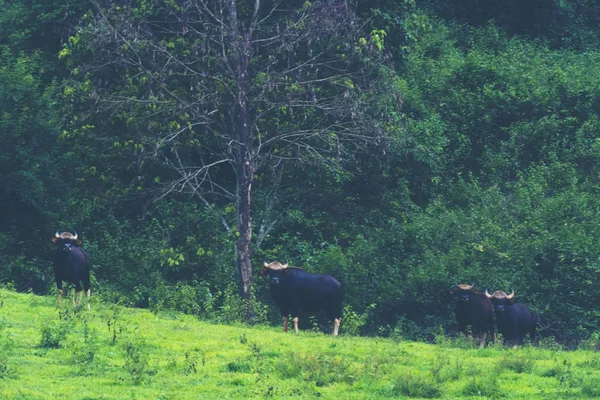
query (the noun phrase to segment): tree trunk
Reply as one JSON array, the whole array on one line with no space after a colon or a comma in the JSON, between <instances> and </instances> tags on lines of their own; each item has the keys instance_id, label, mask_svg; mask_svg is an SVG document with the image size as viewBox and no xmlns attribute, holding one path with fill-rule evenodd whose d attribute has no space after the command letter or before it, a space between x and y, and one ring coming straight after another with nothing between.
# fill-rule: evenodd
<instances>
[{"instance_id":1,"label":"tree trunk","mask_svg":"<svg viewBox=\"0 0 600 400\"><path fill-rule=\"evenodd\" d=\"M251 250L252 230L251 211L252 185L254 174L254 168L251 151L252 141L252 133L249 124L249 113L246 101L246 85L250 40L250 34L245 32L237 43L236 71L237 89L237 135L240 141L236 144L238 199L238 219L239 237L236 244L237 248L237 264L240 280L240 289L242 298L248 300L251 295L252 275ZM246 302L245 319L251 318L251 312L248 302Z\"/></svg>"},{"instance_id":2,"label":"tree trunk","mask_svg":"<svg viewBox=\"0 0 600 400\"><path fill-rule=\"evenodd\" d=\"M242 157L243 160L238 167L238 184L239 188L238 209L238 221L239 237L236 243L237 253L237 264L240 280L240 286L241 294L244 299L249 299L252 282L251 246L252 234L251 207L251 189L254 171L249 157ZM240 153L247 153L247 149L241 149Z\"/></svg>"}]
</instances>

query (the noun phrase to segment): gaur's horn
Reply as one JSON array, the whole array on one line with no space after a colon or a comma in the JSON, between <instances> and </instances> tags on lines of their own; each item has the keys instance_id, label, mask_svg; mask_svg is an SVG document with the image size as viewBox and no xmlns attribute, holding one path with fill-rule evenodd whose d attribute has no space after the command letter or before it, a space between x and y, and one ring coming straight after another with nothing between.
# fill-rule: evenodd
<instances>
[{"instance_id":1,"label":"gaur's horn","mask_svg":"<svg viewBox=\"0 0 600 400\"><path fill-rule=\"evenodd\" d=\"M263 261L263 263L264 267L268 267L269 264L265 261Z\"/></svg>"},{"instance_id":2,"label":"gaur's horn","mask_svg":"<svg viewBox=\"0 0 600 400\"><path fill-rule=\"evenodd\" d=\"M508 299L512 299L513 298L515 293L513 288L511 287L510 286L511 292L509 295L508 294L506 298Z\"/></svg>"},{"instance_id":3,"label":"gaur's horn","mask_svg":"<svg viewBox=\"0 0 600 400\"><path fill-rule=\"evenodd\" d=\"M489 294L488 290L486 287L485 292L486 297L487 297L491 299L493 296Z\"/></svg>"},{"instance_id":4,"label":"gaur's horn","mask_svg":"<svg viewBox=\"0 0 600 400\"><path fill-rule=\"evenodd\" d=\"M78 236L77 232L74 230L73 231L73 239L76 240Z\"/></svg>"},{"instance_id":5,"label":"gaur's horn","mask_svg":"<svg viewBox=\"0 0 600 400\"><path fill-rule=\"evenodd\" d=\"M55 234L56 239L57 238L60 238L60 232L59 234L60 230L57 230Z\"/></svg>"}]
</instances>

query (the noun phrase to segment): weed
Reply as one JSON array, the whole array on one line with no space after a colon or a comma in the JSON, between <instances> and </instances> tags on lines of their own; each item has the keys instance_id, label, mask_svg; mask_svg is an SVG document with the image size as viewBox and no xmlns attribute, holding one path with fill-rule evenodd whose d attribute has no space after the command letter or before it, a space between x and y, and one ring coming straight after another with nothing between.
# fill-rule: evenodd
<instances>
[{"instance_id":1,"label":"weed","mask_svg":"<svg viewBox=\"0 0 600 400\"><path fill-rule=\"evenodd\" d=\"M343 329L344 334L352 335L356 336L360 335L361 328L366 325L369 316L369 312L373 310L377 306L374 304L367 306L367 307L363 313L359 314L353 310L349 304L345 306L342 313Z\"/></svg>"},{"instance_id":2,"label":"weed","mask_svg":"<svg viewBox=\"0 0 600 400\"><path fill-rule=\"evenodd\" d=\"M112 305L108 313L105 317L108 330L111 335L111 343L115 345L117 338L118 334L122 333L123 329L120 325L120 320L121 308L117 305Z\"/></svg>"},{"instance_id":3,"label":"weed","mask_svg":"<svg viewBox=\"0 0 600 400\"><path fill-rule=\"evenodd\" d=\"M510 356L506 356L498 362L497 367L497 372L499 373L506 369L513 371L517 373L527 373L531 372L534 364L534 360L529 359L522 356L516 356L512 355Z\"/></svg>"},{"instance_id":4,"label":"weed","mask_svg":"<svg viewBox=\"0 0 600 400\"><path fill-rule=\"evenodd\" d=\"M247 344L248 340L246 334L247 333L242 333L242 335L240 337L240 343L244 345Z\"/></svg>"},{"instance_id":5,"label":"weed","mask_svg":"<svg viewBox=\"0 0 600 400\"><path fill-rule=\"evenodd\" d=\"M562 378L566 376L570 371L570 366L571 368L570 362L566 359L561 361L557 359L551 367L544 370L540 373L540 376L547 377Z\"/></svg>"},{"instance_id":6,"label":"weed","mask_svg":"<svg viewBox=\"0 0 600 400\"><path fill-rule=\"evenodd\" d=\"M448 381L458 380L461 376L463 367L462 362L459 358L455 359L455 363L450 363L448 357L444 354L440 354L439 357L435 358L431 367L431 373L433 378L436 382L441 383Z\"/></svg>"},{"instance_id":7,"label":"weed","mask_svg":"<svg viewBox=\"0 0 600 400\"><path fill-rule=\"evenodd\" d=\"M541 348L546 349L558 351L562 349L563 349L564 346L560 343L559 343L555 337L546 337L538 340L537 346Z\"/></svg>"},{"instance_id":8,"label":"weed","mask_svg":"<svg viewBox=\"0 0 600 400\"><path fill-rule=\"evenodd\" d=\"M71 321L67 321L59 320L60 321L53 320L49 320L44 323L41 329L41 334L40 347L45 348L60 348L66 339L67 335L71 331L72 327Z\"/></svg>"},{"instance_id":9,"label":"weed","mask_svg":"<svg viewBox=\"0 0 600 400\"><path fill-rule=\"evenodd\" d=\"M123 367L129 374L134 384L138 385L146 381L152 375L156 372L149 367L149 358L147 346L143 340L139 339L136 340L130 340L125 343L123 347L125 352L125 364Z\"/></svg>"},{"instance_id":10,"label":"weed","mask_svg":"<svg viewBox=\"0 0 600 400\"><path fill-rule=\"evenodd\" d=\"M410 373L399 378L394 390L398 393L408 397L429 398L437 398L441 396L441 392L440 385L432 377Z\"/></svg>"},{"instance_id":11,"label":"weed","mask_svg":"<svg viewBox=\"0 0 600 400\"><path fill-rule=\"evenodd\" d=\"M0 354L0 379L6 379L10 377L11 373L11 369L9 368L8 357L4 354Z\"/></svg>"},{"instance_id":12,"label":"weed","mask_svg":"<svg viewBox=\"0 0 600 400\"><path fill-rule=\"evenodd\" d=\"M205 366L206 360L206 356L204 352L201 353L197 352L186 352L185 355L184 374L189 375L193 373L197 373L200 366Z\"/></svg>"},{"instance_id":13,"label":"weed","mask_svg":"<svg viewBox=\"0 0 600 400\"><path fill-rule=\"evenodd\" d=\"M596 370L600 369L600 359L597 357L593 357L589 359L588 359L582 363L581 364L582 366L591 368Z\"/></svg>"},{"instance_id":14,"label":"weed","mask_svg":"<svg viewBox=\"0 0 600 400\"><path fill-rule=\"evenodd\" d=\"M581 390L581 394L587 398L596 398L596 399L600 398L600 377L598 376L587 375L581 378L578 384Z\"/></svg>"},{"instance_id":15,"label":"weed","mask_svg":"<svg viewBox=\"0 0 600 400\"><path fill-rule=\"evenodd\" d=\"M262 349L258 344L250 341L248 345L254 357L259 357L261 353Z\"/></svg>"},{"instance_id":16,"label":"weed","mask_svg":"<svg viewBox=\"0 0 600 400\"><path fill-rule=\"evenodd\" d=\"M462 394L469 396L480 396L489 397L493 398L504 397L499 385L497 377L495 374L484 375L476 374L468 382L463 389Z\"/></svg>"},{"instance_id":17,"label":"weed","mask_svg":"<svg viewBox=\"0 0 600 400\"><path fill-rule=\"evenodd\" d=\"M332 356L307 354L301 355L289 353L277 363L276 368L283 379L304 377L304 380L313 381L317 387L327 386L338 382L351 383L355 381L357 372L350 361L340 356Z\"/></svg>"},{"instance_id":18,"label":"weed","mask_svg":"<svg viewBox=\"0 0 600 400\"><path fill-rule=\"evenodd\" d=\"M253 370L253 365L251 361L249 360L237 360L239 361L234 361L227 364L227 372L242 373L251 373Z\"/></svg>"},{"instance_id":19,"label":"weed","mask_svg":"<svg viewBox=\"0 0 600 400\"><path fill-rule=\"evenodd\" d=\"M584 340L581 341L578 347L583 350L589 350L596 351L600 350L600 332L593 332L588 339Z\"/></svg>"}]
</instances>

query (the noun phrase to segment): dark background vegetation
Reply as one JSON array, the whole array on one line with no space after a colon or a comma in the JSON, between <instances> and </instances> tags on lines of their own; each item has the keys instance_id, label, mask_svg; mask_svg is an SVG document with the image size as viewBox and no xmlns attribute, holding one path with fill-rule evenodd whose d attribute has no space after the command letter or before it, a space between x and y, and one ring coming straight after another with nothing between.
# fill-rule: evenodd
<instances>
[{"instance_id":1,"label":"dark background vegetation","mask_svg":"<svg viewBox=\"0 0 600 400\"><path fill-rule=\"evenodd\" d=\"M251 253L255 274L265 260L277 260L338 277L346 287L348 314L362 334L387 335L397 332L414 339L454 328L453 300L448 291L456 282L507 291L511 285L520 301L561 324L570 343L587 338L598 328L600 284L600 174L600 5L587 0L425 1L349 1L360 34L380 52L377 79L387 91L366 109L385 139L349 149L336 163L310 163L288 160L278 176L257 172L253 192L253 221L275 215L270 231L261 238L257 223ZM57 228L76 228L92 258L95 293L132 306L175 309L228 321L244 319L237 287L235 202L224 199L208 207L190 194L175 192L163 197L159 183L171 178L171 172L155 164L139 162L143 141L137 142L128 120L140 117L131 109L111 109L110 130L89 128L80 118L82 109L93 108L93 102L72 90L98 81L76 72L76 64L102 50L91 47L77 53L78 27L94 25L95 5L85 1L0 1L0 271L0 284L9 284L21 291L52 293L54 283L51 271L51 238ZM272 306L266 280L254 274L253 318L278 323L279 316ZM160 1L101 2L106 9L146 10Z\"/></svg>"}]
</instances>

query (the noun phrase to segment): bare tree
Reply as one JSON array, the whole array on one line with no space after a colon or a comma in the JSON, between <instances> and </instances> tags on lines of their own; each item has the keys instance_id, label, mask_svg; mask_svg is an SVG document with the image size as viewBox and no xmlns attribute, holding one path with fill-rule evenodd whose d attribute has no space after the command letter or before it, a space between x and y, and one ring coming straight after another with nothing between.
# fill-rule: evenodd
<instances>
[{"instance_id":1,"label":"bare tree","mask_svg":"<svg viewBox=\"0 0 600 400\"><path fill-rule=\"evenodd\" d=\"M68 48L76 82L88 84L93 109L122 124L122 128L134 133L140 143L140 162L157 161L172 172L162 186L161 196L174 192L190 192L209 209L218 200L236 202L237 218L235 229L223 218L224 228L237 234L236 259L242 296L249 298L252 282L251 246L253 237L252 208L253 181L258 171L271 171L276 185L287 162L339 163L345 152L377 139L381 131L367 112L367 103L374 97L369 88L377 78L378 61L366 39L360 39L357 21L347 0L333 0L303 4L297 9L297 2L281 0L154 0L141 7L96 4L96 14L85 20ZM273 216L259 224L259 242L263 240L275 221Z\"/></svg>"}]
</instances>

